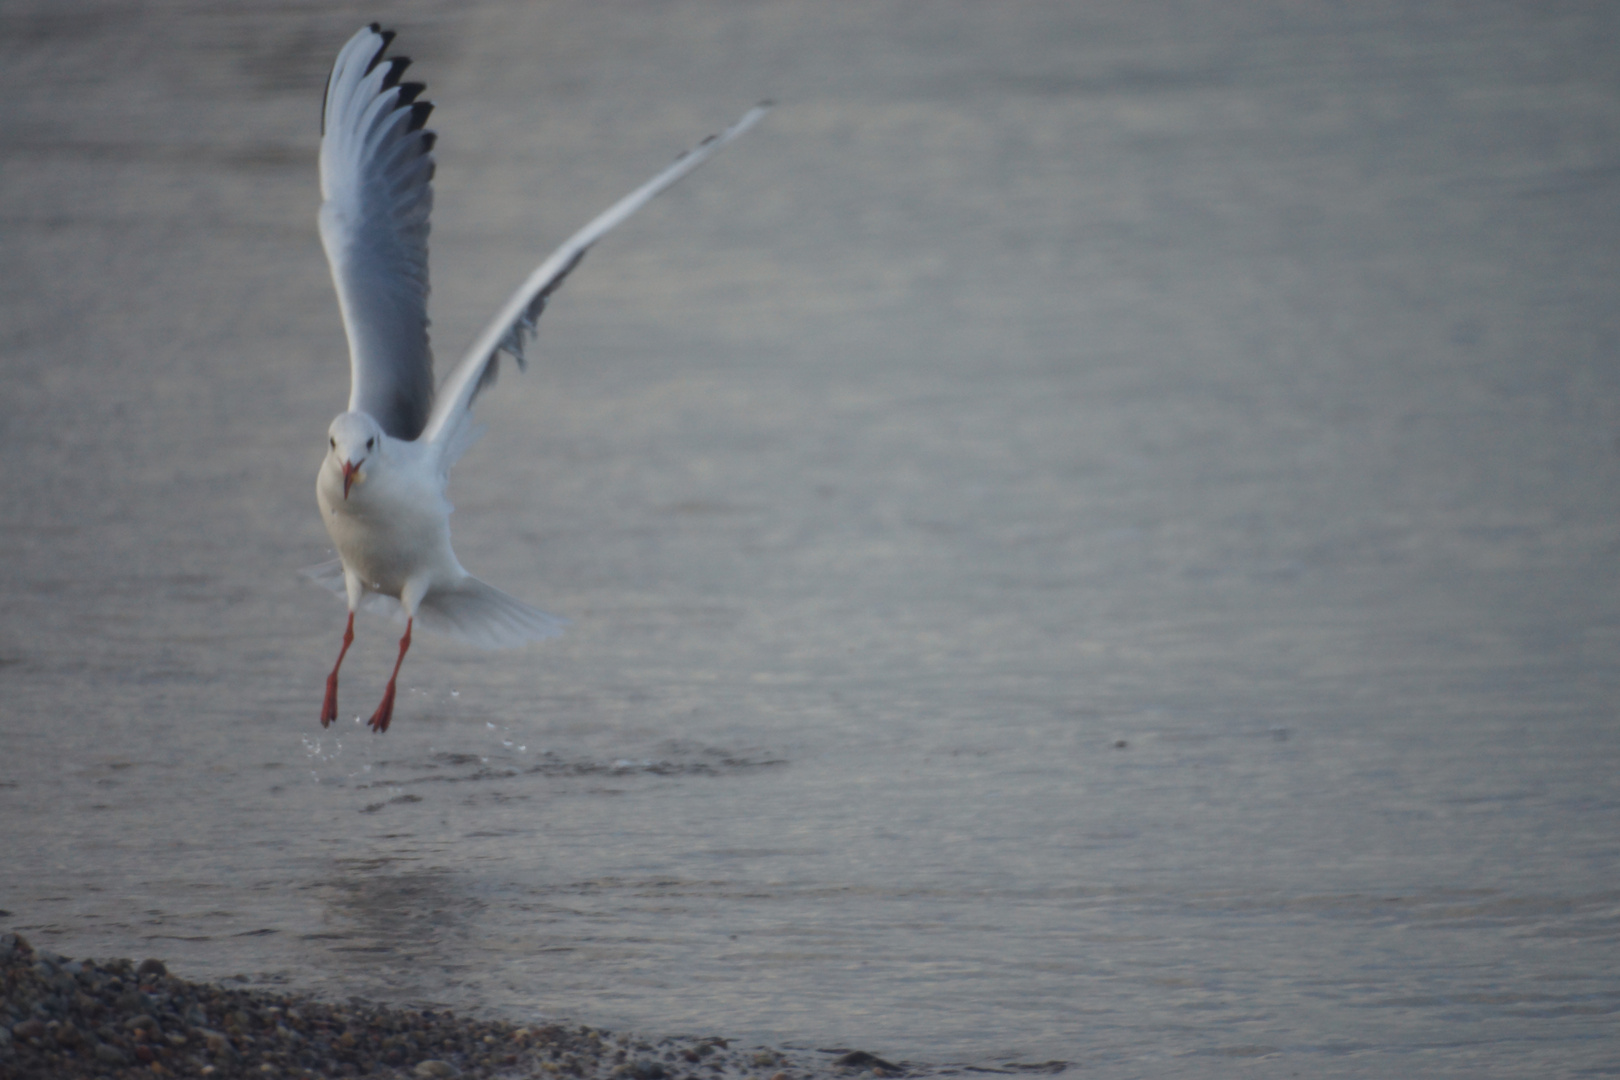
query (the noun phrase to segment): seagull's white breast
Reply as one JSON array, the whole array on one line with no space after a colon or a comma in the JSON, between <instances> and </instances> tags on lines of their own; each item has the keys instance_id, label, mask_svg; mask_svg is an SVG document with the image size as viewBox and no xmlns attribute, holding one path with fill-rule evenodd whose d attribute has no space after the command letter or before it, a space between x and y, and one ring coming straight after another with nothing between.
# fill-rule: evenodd
<instances>
[{"instance_id":1,"label":"seagull's white breast","mask_svg":"<svg viewBox=\"0 0 1620 1080\"><path fill-rule=\"evenodd\" d=\"M325 525L346 570L358 575L368 590L398 597L408 580L419 579L424 586L455 581L465 574L452 552L449 529L450 505L443 495L442 482L414 445L390 440L385 452L363 462L356 481L344 498L342 468L335 454L328 454L317 477L317 496Z\"/></svg>"}]
</instances>

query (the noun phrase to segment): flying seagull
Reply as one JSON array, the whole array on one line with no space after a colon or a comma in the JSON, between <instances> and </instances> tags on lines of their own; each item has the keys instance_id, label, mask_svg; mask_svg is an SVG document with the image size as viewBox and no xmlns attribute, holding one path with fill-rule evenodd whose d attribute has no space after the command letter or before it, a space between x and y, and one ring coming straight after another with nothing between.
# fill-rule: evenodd
<instances>
[{"instance_id":1,"label":"flying seagull","mask_svg":"<svg viewBox=\"0 0 1620 1080\"><path fill-rule=\"evenodd\" d=\"M317 477L317 500L339 558L306 571L318 582L346 597L350 613L337 660L327 680L320 721L324 727L337 718L338 671L354 637L354 612L361 607L403 612L406 626L383 698L368 723L374 731L386 731L392 719L398 672L411 642L413 624L486 648L512 647L560 634L562 621L503 593L466 572L452 551L445 486L450 468L481 432L470 416L477 395L494 382L503 351L525 367L524 347L551 295L595 242L759 120L769 103L753 108L731 127L707 139L593 220L551 254L510 297L435 391L427 328L427 248L436 134L424 127L433 106L420 98L422 84L400 81L410 59L385 56L394 34L373 24L355 34L340 51L328 80L323 108L319 229L336 288L350 351L351 391L347 407L329 426L328 450Z\"/></svg>"}]
</instances>

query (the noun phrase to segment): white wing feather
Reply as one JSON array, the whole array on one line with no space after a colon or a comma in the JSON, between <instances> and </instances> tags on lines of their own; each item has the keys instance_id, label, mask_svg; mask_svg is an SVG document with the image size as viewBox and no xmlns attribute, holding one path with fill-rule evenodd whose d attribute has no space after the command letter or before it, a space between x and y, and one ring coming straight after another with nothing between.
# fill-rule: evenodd
<instances>
[{"instance_id":1,"label":"white wing feather","mask_svg":"<svg viewBox=\"0 0 1620 1080\"><path fill-rule=\"evenodd\" d=\"M718 150L753 126L771 107L763 102L722 132L707 139L589 223L546 258L498 312L440 386L434 406L422 435L424 441L439 443L446 468L468 443L461 430L476 395L494 380L501 352L508 352L522 367L525 335L534 333L535 324L550 296L596 242L655 197L702 164Z\"/></svg>"},{"instance_id":2,"label":"white wing feather","mask_svg":"<svg viewBox=\"0 0 1620 1080\"><path fill-rule=\"evenodd\" d=\"M429 417L433 392L432 361L428 338L428 242L434 134L422 128L433 105L415 100L423 86L399 81L409 58L383 58L393 34L374 25L357 33L341 50L329 78L324 106L320 164L323 203L319 215L320 234L331 268L351 352L351 393L348 409L370 414L391 437L415 439Z\"/></svg>"}]
</instances>

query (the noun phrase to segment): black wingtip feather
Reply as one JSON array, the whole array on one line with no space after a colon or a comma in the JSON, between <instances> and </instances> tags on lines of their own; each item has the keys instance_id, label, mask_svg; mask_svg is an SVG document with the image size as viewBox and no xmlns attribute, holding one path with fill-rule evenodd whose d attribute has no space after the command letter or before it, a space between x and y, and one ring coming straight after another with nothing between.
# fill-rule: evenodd
<instances>
[{"instance_id":1,"label":"black wingtip feather","mask_svg":"<svg viewBox=\"0 0 1620 1080\"><path fill-rule=\"evenodd\" d=\"M370 74L381 61L388 47L394 38L396 33L391 30L380 30L376 24L372 24L372 30L381 36L383 41L366 67L366 74Z\"/></svg>"},{"instance_id":2,"label":"black wingtip feather","mask_svg":"<svg viewBox=\"0 0 1620 1080\"><path fill-rule=\"evenodd\" d=\"M382 86L384 90L389 89L399 84L400 78L411 62L410 57L395 57L389 59L389 69L385 74Z\"/></svg>"},{"instance_id":3,"label":"black wingtip feather","mask_svg":"<svg viewBox=\"0 0 1620 1080\"><path fill-rule=\"evenodd\" d=\"M425 89L425 84L412 82L399 84L399 92L395 107L412 103Z\"/></svg>"},{"instance_id":4,"label":"black wingtip feather","mask_svg":"<svg viewBox=\"0 0 1620 1080\"><path fill-rule=\"evenodd\" d=\"M436 143L437 136L435 132L431 131L424 131L422 134L421 148L424 155L430 153L433 149Z\"/></svg>"},{"instance_id":5,"label":"black wingtip feather","mask_svg":"<svg viewBox=\"0 0 1620 1080\"><path fill-rule=\"evenodd\" d=\"M410 104L411 114L411 119L407 130L414 131L422 129L433 110L434 106L431 101L417 101Z\"/></svg>"}]
</instances>

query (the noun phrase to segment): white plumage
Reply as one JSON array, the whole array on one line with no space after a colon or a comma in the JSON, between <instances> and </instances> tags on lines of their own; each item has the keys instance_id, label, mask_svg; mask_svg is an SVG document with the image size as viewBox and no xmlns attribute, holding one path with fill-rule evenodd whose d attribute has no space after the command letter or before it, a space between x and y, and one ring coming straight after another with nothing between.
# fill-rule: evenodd
<instances>
[{"instance_id":1,"label":"white plumage","mask_svg":"<svg viewBox=\"0 0 1620 1080\"><path fill-rule=\"evenodd\" d=\"M346 597L350 612L341 652L328 679L321 723L335 720L338 671L353 637L354 612L361 608L402 611L407 623L392 676L370 724L385 731L391 720L398 669L410 644L413 624L477 645L500 649L560 634L563 622L505 594L467 573L454 556L449 533L450 505L444 493L449 470L477 433L469 417L474 398L493 381L502 351L523 365L525 342L552 293L596 241L756 122L769 106L759 105L719 136L712 136L606 211L552 253L507 301L434 393L426 307L429 288L427 252L435 135L424 126L433 106L419 99L422 84L400 82L410 60L384 57L393 35L374 24L354 35L339 53L326 87L320 160L323 202L317 219L341 308L350 350L351 392L348 407L329 427L329 448L317 477L317 500L339 558L308 570L310 577Z\"/></svg>"}]
</instances>

